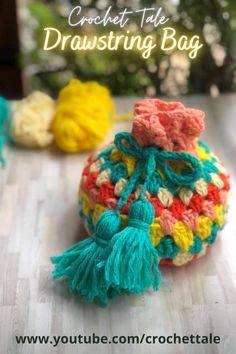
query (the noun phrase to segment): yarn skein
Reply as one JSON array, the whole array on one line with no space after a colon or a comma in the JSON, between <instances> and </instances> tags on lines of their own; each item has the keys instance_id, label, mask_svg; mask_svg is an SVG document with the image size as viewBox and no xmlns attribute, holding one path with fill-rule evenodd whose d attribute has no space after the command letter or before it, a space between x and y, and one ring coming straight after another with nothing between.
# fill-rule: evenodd
<instances>
[{"instance_id":1,"label":"yarn skein","mask_svg":"<svg viewBox=\"0 0 236 354\"><path fill-rule=\"evenodd\" d=\"M37 90L24 99L18 102L14 103L12 107L11 130L10 134L13 142L22 146L30 148L41 148L45 147L49 145L53 142L53 135L50 129L51 125L55 112L55 102L51 97L44 93L38 91Z\"/></svg>"},{"instance_id":2,"label":"yarn skein","mask_svg":"<svg viewBox=\"0 0 236 354\"><path fill-rule=\"evenodd\" d=\"M10 118L10 111L9 106L7 100L0 96L0 161L3 167L6 165L6 161L3 155L3 149L8 140L9 136Z\"/></svg>"},{"instance_id":3,"label":"yarn skein","mask_svg":"<svg viewBox=\"0 0 236 354\"><path fill-rule=\"evenodd\" d=\"M113 120L130 119L130 114L124 115L117 115L115 112L115 107L108 89L95 81L83 82L77 79L72 79L69 84L60 91L56 108L55 116L52 125L52 131L54 135L54 140L57 146L62 150L69 153L78 152L92 149L96 147L103 141L106 134L111 126Z\"/></svg>"}]
</instances>

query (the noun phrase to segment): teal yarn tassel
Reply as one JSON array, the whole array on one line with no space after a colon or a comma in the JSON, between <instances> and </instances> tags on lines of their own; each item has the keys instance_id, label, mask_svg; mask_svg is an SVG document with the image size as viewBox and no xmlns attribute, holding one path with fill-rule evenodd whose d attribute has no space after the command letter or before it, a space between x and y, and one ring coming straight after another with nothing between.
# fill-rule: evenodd
<instances>
[{"instance_id":1,"label":"teal yarn tassel","mask_svg":"<svg viewBox=\"0 0 236 354\"><path fill-rule=\"evenodd\" d=\"M141 197L130 204L128 226L113 237L110 244L110 254L105 265L105 276L107 283L114 287L116 286L130 293L141 293L147 288L152 287L157 291L161 277L158 267L158 257L156 249L153 246L151 242L149 232L150 226L153 222L154 218L154 207L143 197Z\"/></svg>"},{"instance_id":2,"label":"teal yarn tassel","mask_svg":"<svg viewBox=\"0 0 236 354\"><path fill-rule=\"evenodd\" d=\"M82 241L73 246L62 254L58 256L51 257L51 262L56 265L53 274L53 279L64 277L69 283L70 290L78 292L83 298L89 302L91 302L96 299L99 301L100 305L105 305L109 296L109 293L113 294L119 292L119 290L113 291L107 287L104 275L104 268L98 267L96 266L107 258L107 247L113 235L120 231L120 222L121 224L119 213L115 211L110 210L104 212L97 221L94 234L89 238Z\"/></svg>"},{"instance_id":3,"label":"teal yarn tassel","mask_svg":"<svg viewBox=\"0 0 236 354\"><path fill-rule=\"evenodd\" d=\"M99 218L95 226L95 232L91 237L73 246L59 256L51 257L52 264L55 264L55 268L52 274L54 279L61 278L61 277L66 278L69 283L69 290L78 292L83 298L89 302L93 302L96 298L101 306L105 306L108 299L113 299L121 291L120 287L115 285L114 287L107 283L105 277L105 268L104 266L109 255L110 249L109 245L112 237L120 231L121 227L121 222L119 210L114 211L110 210L104 212ZM125 205L134 185L137 181L143 168L143 164L139 163L134 174L130 177L130 183L126 186L121 199L119 200Z\"/></svg>"},{"instance_id":4,"label":"teal yarn tassel","mask_svg":"<svg viewBox=\"0 0 236 354\"><path fill-rule=\"evenodd\" d=\"M3 167L6 165L6 160L3 155L3 149L8 140L9 136L10 125L10 121L9 106L7 100L0 96L0 161Z\"/></svg>"}]
</instances>

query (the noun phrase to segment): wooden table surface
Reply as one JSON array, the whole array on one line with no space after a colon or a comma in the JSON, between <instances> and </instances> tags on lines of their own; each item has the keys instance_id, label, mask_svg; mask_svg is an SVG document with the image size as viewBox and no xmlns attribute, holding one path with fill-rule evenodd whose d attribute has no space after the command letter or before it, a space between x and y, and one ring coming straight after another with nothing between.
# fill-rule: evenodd
<instances>
[{"instance_id":1,"label":"wooden table surface","mask_svg":"<svg viewBox=\"0 0 236 354\"><path fill-rule=\"evenodd\" d=\"M78 216L77 193L80 176L87 154L65 155L52 150L33 151L13 146L7 147L8 166L0 172L0 354L15 353L31 354L46 353L72 354L77 353L116 354L148 353L187 354L223 354L236 353L235 331L236 327L236 211L235 203L236 193L236 95L226 95L215 99L204 96L192 96L181 99L187 105L200 108L206 111L206 130L203 137L205 141L221 158L231 173L232 184L228 222L221 234L220 238L205 257L195 263L183 268L162 268L163 274L171 286L171 291L163 286L160 291L156 293L149 291L142 296L121 296L105 309L92 304L84 304L74 295L68 295L64 287L59 283L52 283L50 276L52 268L48 258L62 251L80 239L80 225ZM211 333L221 336L221 343L217 345L162 345L158 344L126 345L59 345L55 348L51 345L30 344L16 345L15 335L65 335L92 334L112 336L117 335L170 335L175 332L180 336L194 334L205 335ZM116 100L120 112L131 111L134 99L120 98ZM130 123L116 123L106 140L111 140L116 132L123 129L129 130Z\"/></svg>"}]
</instances>

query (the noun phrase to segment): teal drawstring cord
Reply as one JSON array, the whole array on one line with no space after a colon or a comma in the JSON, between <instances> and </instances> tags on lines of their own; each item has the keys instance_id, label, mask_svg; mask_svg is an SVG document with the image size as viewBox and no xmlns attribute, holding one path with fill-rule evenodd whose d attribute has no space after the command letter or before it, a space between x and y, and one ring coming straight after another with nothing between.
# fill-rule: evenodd
<instances>
[{"instance_id":1,"label":"teal drawstring cord","mask_svg":"<svg viewBox=\"0 0 236 354\"><path fill-rule=\"evenodd\" d=\"M114 142L118 150L127 155L138 159L142 161L147 161L149 156L152 155L155 157L156 164L160 169L167 179L168 179L173 183L179 185L183 185L187 186L192 184L200 178L202 174L202 168L197 158L190 154L185 152L162 151L157 147L155 146L143 148L138 144L131 134L125 132L121 132L116 135ZM184 175L180 175L174 172L170 165L167 163L170 161L176 161L183 162L190 165L191 173Z\"/></svg>"},{"instance_id":2,"label":"teal drawstring cord","mask_svg":"<svg viewBox=\"0 0 236 354\"><path fill-rule=\"evenodd\" d=\"M0 96L0 161L3 167L6 165L6 160L3 155L3 149L8 140L9 136L10 126L10 112L9 105L7 101L7 100Z\"/></svg>"}]
</instances>

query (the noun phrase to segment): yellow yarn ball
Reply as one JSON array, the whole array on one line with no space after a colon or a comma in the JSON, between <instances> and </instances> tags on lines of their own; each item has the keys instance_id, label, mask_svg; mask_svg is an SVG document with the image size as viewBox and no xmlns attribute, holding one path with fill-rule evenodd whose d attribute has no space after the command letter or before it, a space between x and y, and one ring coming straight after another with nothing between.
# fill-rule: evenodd
<instances>
[{"instance_id":1,"label":"yellow yarn ball","mask_svg":"<svg viewBox=\"0 0 236 354\"><path fill-rule=\"evenodd\" d=\"M52 130L54 134L54 141L60 149L66 152L75 152L92 149L98 146L103 140L111 124L110 114L114 112L114 107L109 90L105 87L93 81L84 83L74 78L67 86L60 91L56 111L55 117L52 124Z\"/></svg>"},{"instance_id":2,"label":"yellow yarn ball","mask_svg":"<svg viewBox=\"0 0 236 354\"><path fill-rule=\"evenodd\" d=\"M45 147L53 142L53 135L50 129L51 125L55 112L55 105L54 100L47 95L41 92L34 92L24 99L12 105L12 112L10 134L13 141L18 144L27 147Z\"/></svg>"}]
</instances>

